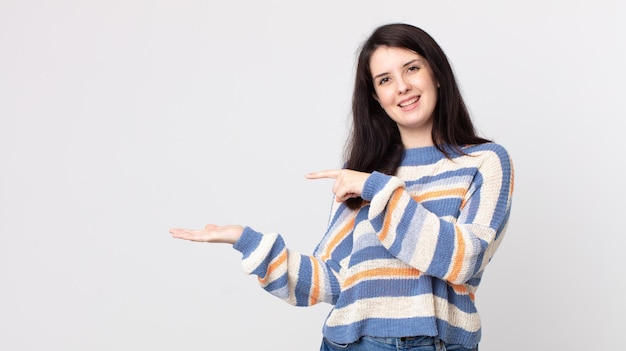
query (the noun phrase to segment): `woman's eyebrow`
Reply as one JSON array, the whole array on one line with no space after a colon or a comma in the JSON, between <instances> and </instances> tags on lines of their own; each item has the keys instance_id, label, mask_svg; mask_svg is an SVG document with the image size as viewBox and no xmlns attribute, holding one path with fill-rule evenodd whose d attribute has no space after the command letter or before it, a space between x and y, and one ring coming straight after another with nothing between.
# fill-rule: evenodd
<instances>
[{"instance_id":1,"label":"woman's eyebrow","mask_svg":"<svg viewBox=\"0 0 626 351\"><path fill-rule=\"evenodd\" d=\"M404 64L403 67L409 66L410 65L414 63L421 63L421 60L419 59L416 59L412 60Z\"/></svg>"},{"instance_id":2,"label":"woman's eyebrow","mask_svg":"<svg viewBox=\"0 0 626 351\"><path fill-rule=\"evenodd\" d=\"M388 75L388 72L383 72L385 73L381 73L373 77L373 79L376 79L383 76Z\"/></svg>"},{"instance_id":3,"label":"woman's eyebrow","mask_svg":"<svg viewBox=\"0 0 626 351\"><path fill-rule=\"evenodd\" d=\"M421 63L421 60L419 59L414 59L404 64L403 67L406 67L414 63ZM377 79L378 78L386 75L390 73L386 72L383 72L373 77L373 79Z\"/></svg>"}]
</instances>

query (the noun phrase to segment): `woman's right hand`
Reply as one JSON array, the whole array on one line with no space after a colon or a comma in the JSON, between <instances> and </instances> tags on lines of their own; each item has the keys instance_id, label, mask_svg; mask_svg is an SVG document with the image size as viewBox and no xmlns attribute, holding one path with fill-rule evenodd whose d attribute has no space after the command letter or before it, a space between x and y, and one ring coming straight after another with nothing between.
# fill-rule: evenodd
<instances>
[{"instance_id":1,"label":"woman's right hand","mask_svg":"<svg viewBox=\"0 0 626 351\"><path fill-rule=\"evenodd\" d=\"M233 244L238 241L243 232L244 228L238 225L230 225L220 226L212 224L208 224L202 229L198 230L178 228L173 228L169 230L173 238L177 238L187 240L198 242L225 243Z\"/></svg>"}]
</instances>

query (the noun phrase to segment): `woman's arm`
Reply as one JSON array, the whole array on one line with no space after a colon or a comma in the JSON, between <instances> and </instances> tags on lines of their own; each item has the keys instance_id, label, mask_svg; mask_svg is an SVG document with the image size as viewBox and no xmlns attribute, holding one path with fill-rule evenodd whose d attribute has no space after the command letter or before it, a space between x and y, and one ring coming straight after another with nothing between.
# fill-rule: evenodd
<instances>
[{"instance_id":1,"label":"woman's arm","mask_svg":"<svg viewBox=\"0 0 626 351\"><path fill-rule=\"evenodd\" d=\"M462 284L479 275L491 258L499 244L509 216L513 183L512 163L503 149L496 148L495 152L491 150L485 151L470 184L463 195L463 202L459 201L458 216L454 218L438 215L429 210L422 202L427 200L419 197L413 197L405 188L402 179L375 172L366 182L362 197L371 202L368 217L376 231L381 242L392 254L408 264L425 273L456 284ZM452 189L443 188L442 192Z\"/></svg>"},{"instance_id":2,"label":"woman's arm","mask_svg":"<svg viewBox=\"0 0 626 351\"><path fill-rule=\"evenodd\" d=\"M345 234L344 227L348 226L350 221L345 219L345 215L337 214L337 210L341 205L333 206L328 231L319 245L314 255L301 255L288 249L280 235L274 233L270 234L262 234L249 227L234 225L221 226L210 224L199 230L177 228L169 230L173 237L198 242L227 243L233 244L234 248L243 254L242 265L245 273L257 275L259 283L265 290L291 304L299 306L307 306L322 302L335 303L340 291L340 266L337 261L348 255L350 251L341 243L350 241Z\"/></svg>"},{"instance_id":3,"label":"woman's arm","mask_svg":"<svg viewBox=\"0 0 626 351\"><path fill-rule=\"evenodd\" d=\"M282 237L276 233L264 234L254 231L251 227L246 227L240 239L234 244L234 248L242 253L242 266L245 273L256 275L262 288L290 304L298 306L308 306L323 302L334 304L339 294L340 286L338 278L339 272L335 268L339 266L329 262L330 258L325 260L318 256L299 254L290 250L286 246Z\"/></svg>"}]
</instances>

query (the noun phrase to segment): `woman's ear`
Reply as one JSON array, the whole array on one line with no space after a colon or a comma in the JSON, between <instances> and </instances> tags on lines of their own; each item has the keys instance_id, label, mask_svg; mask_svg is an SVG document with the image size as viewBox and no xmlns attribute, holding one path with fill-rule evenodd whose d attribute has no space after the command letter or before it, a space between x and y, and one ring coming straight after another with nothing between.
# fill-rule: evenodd
<instances>
[{"instance_id":1,"label":"woman's ear","mask_svg":"<svg viewBox=\"0 0 626 351\"><path fill-rule=\"evenodd\" d=\"M380 103L380 102L379 98L378 98L376 93L372 93L372 97L378 102Z\"/></svg>"}]
</instances>

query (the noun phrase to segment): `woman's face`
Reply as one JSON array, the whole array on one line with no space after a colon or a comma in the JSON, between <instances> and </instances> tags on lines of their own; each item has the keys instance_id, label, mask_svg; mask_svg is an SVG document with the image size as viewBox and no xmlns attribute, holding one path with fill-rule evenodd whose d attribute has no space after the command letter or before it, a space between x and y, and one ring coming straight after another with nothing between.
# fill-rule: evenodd
<instances>
[{"instance_id":1,"label":"woman's face","mask_svg":"<svg viewBox=\"0 0 626 351\"><path fill-rule=\"evenodd\" d=\"M433 113L438 99L438 83L434 80L432 71L427 61L415 52L402 48L382 46L373 53L370 60L370 66L375 92L374 98L378 101L389 117L397 123L404 145L408 147L428 146L433 144L431 134L433 122Z\"/></svg>"}]
</instances>

